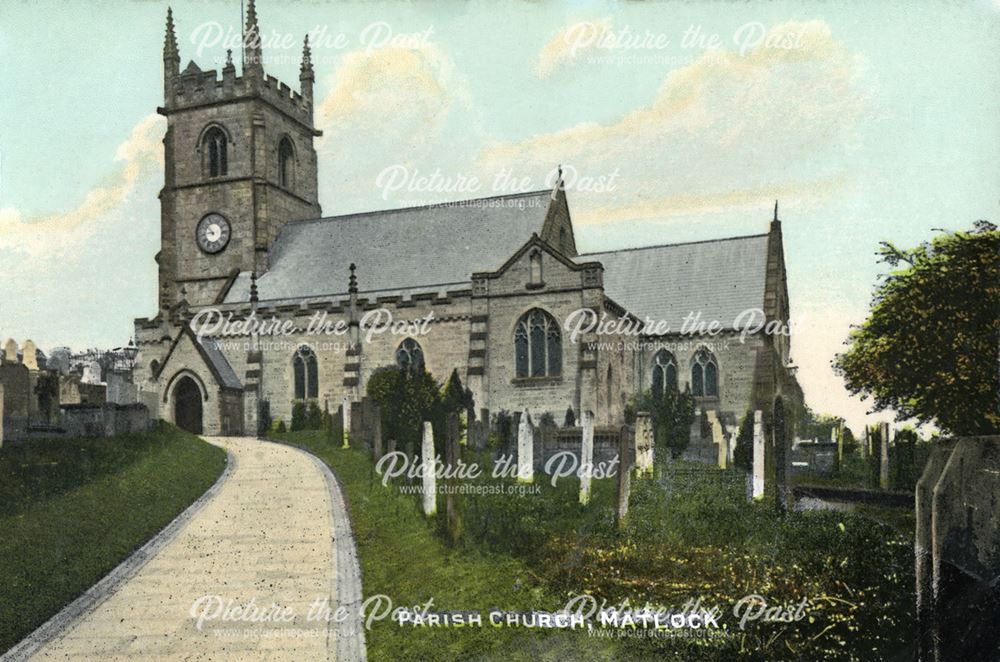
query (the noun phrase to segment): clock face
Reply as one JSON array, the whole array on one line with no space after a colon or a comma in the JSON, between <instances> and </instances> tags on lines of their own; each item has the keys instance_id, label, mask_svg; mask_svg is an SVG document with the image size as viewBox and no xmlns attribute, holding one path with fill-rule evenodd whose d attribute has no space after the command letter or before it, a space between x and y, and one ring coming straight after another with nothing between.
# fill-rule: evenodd
<instances>
[{"instance_id":1,"label":"clock face","mask_svg":"<svg viewBox=\"0 0 1000 662\"><path fill-rule=\"evenodd\" d=\"M219 213L210 213L201 219L197 227L196 238L199 248L206 253L213 254L221 252L228 244L231 233L230 223Z\"/></svg>"}]
</instances>

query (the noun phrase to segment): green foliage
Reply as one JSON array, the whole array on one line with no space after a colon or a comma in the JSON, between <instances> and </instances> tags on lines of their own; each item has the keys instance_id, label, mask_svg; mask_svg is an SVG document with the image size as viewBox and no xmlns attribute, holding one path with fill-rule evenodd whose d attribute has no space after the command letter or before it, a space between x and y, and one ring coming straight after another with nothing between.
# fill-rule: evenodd
<instances>
[{"instance_id":1,"label":"green foliage","mask_svg":"<svg viewBox=\"0 0 1000 662\"><path fill-rule=\"evenodd\" d=\"M435 440L443 440L444 410L440 386L426 369L419 372L405 371L392 365L376 370L368 381L366 389L367 395L380 406L382 418L382 433L384 439L396 439L398 449L410 449L415 453L421 446L423 422L430 421L435 431ZM443 446L436 451L443 452Z\"/></svg>"},{"instance_id":2,"label":"green foliage","mask_svg":"<svg viewBox=\"0 0 1000 662\"><path fill-rule=\"evenodd\" d=\"M301 401L297 401L293 404L291 422L291 431L297 431L306 429L306 419L307 415L306 404Z\"/></svg>"},{"instance_id":3,"label":"green foliage","mask_svg":"<svg viewBox=\"0 0 1000 662\"><path fill-rule=\"evenodd\" d=\"M836 358L834 364L850 392L874 399L875 410L895 409L900 418L914 418L922 423L932 421L949 433L959 435L993 434L1000 430L1000 412L997 401L1000 384L996 368L997 337L1000 333L1000 234L994 225L980 221L971 232L945 233L908 251L883 242L880 253L883 262L893 268L876 288L868 318L850 334L848 350Z\"/></svg>"},{"instance_id":4,"label":"green foliage","mask_svg":"<svg viewBox=\"0 0 1000 662\"><path fill-rule=\"evenodd\" d=\"M305 420L305 429L316 430L323 428L323 422L324 414L315 401L310 401L308 405Z\"/></svg>"},{"instance_id":5,"label":"green foliage","mask_svg":"<svg viewBox=\"0 0 1000 662\"><path fill-rule=\"evenodd\" d=\"M172 520L216 481L226 465L226 452L172 426L160 423L151 432L107 438L28 441L5 446L0 453L0 589L0 652L9 648L94 584Z\"/></svg>"},{"instance_id":6,"label":"green foliage","mask_svg":"<svg viewBox=\"0 0 1000 662\"><path fill-rule=\"evenodd\" d=\"M283 420L279 418L275 427L274 431L278 433L282 433L286 432L286 426Z\"/></svg>"},{"instance_id":7,"label":"green foliage","mask_svg":"<svg viewBox=\"0 0 1000 662\"><path fill-rule=\"evenodd\" d=\"M454 369L449 378L443 390L441 397L441 402L444 414L459 413L473 407L473 400L471 392L463 386L458 370Z\"/></svg>"},{"instance_id":8,"label":"green foliage","mask_svg":"<svg viewBox=\"0 0 1000 662\"><path fill-rule=\"evenodd\" d=\"M736 445L733 452L734 456L733 462L736 466L749 472L753 470L754 414L752 410L748 410L741 421L736 440Z\"/></svg>"},{"instance_id":9,"label":"green foliage","mask_svg":"<svg viewBox=\"0 0 1000 662\"><path fill-rule=\"evenodd\" d=\"M638 411L646 411L650 413L654 431L655 445L661 449L668 449L673 457L679 457L688 444L690 437L690 427L694 420L694 399L686 388L683 393L666 388L662 397L656 397L648 390L636 396L634 407Z\"/></svg>"}]
</instances>

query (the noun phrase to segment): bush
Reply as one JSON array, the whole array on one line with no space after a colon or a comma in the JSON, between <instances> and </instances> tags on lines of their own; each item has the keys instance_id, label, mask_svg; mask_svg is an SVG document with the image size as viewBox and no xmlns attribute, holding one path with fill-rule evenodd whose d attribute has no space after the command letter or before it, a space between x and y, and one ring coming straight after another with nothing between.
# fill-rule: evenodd
<instances>
[{"instance_id":1,"label":"bush","mask_svg":"<svg viewBox=\"0 0 1000 662\"><path fill-rule=\"evenodd\" d=\"M307 409L305 425L305 429L314 430L318 430L323 427L324 413L315 401L310 401Z\"/></svg>"},{"instance_id":2,"label":"bush","mask_svg":"<svg viewBox=\"0 0 1000 662\"><path fill-rule=\"evenodd\" d=\"M293 404L291 423L291 431L297 431L305 429L306 419L306 406L304 402L298 401Z\"/></svg>"},{"instance_id":3,"label":"bush","mask_svg":"<svg viewBox=\"0 0 1000 662\"><path fill-rule=\"evenodd\" d=\"M393 366L376 369L369 380L366 389L367 395L379 405L381 411L383 439L397 439L397 448L414 450L420 448L424 421L430 421L435 431L436 452L443 454L444 424L444 408L439 384L425 369L419 372L405 371Z\"/></svg>"},{"instance_id":4,"label":"bush","mask_svg":"<svg viewBox=\"0 0 1000 662\"><path fill-rule=\"evenodd\" d=\"M670 450L672 457L678 457L688 445L691 425L694 420L694 400L687 389L682 393L672 389L666 389L662 397L656 397L648 390L636 396L634 407L638 411L646 411L650 413L654 430L655 444L662 450Z\"/></svg>"},{"instance_id":5,"label":"bush","mask_svg":"<svg viewBox=\"0 0 1000 662\"><path fill-rule=\"evenodd\" d=\"M752 410L748 410L741 421L736 440L736 445L733 452L734 456L733 463L738 467L747 471L752 471L753 467L753 437L754 415Z\"/></svg>"}]
</instances>

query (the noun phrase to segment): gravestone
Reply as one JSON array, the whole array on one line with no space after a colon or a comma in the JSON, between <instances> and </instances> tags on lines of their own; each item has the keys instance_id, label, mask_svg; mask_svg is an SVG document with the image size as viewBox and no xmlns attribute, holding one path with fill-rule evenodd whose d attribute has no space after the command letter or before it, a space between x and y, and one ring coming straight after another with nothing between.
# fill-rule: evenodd
<instances>
[{"instance_id":1,"label":"gravestone","mask_svg":"<svg viewBox=\"0 0 1000 662\"><path fill-rule=\"evenodd\" d=\"M518 426L518 444L517 455L518 461L517 478L519 482L529 483L533 482L533 477L534 465L533 460L534 438L534 432L530 422L529 414L526 408L522 414Z\"/></svg>"},{"instance_id":2,"label":"gravestone","mask_svg":"<svg viewBox=\"0 0 1000 662\"><path fill-rule=\"evenodd\" d=\"M654 463L654 437L651 417L648 412L637 412L633 434L635 446L635 470L637 478L652 476ZM625 456L620 454L620 461L624 464L627 460Z\"/></svg>"},{"instance_id":3,"label":"gravestone","mask_svg":"<svg viewBox=\"0 0 1000 662\"><path fill-rule=\"evenodd\" d=\"M383 445L382 434L381 413L377 406L372 421L372 427L373 455L376 462L383 456Z\"/></svg>"},{"instance_id":4,"label":"gravestone","mask_svg":"<svg viewBox=\"0 0 1000 662\"><path fill-rule=\"evenodd\" d=\"M1000 510L996 504L1000 488L1000 435L937 440L916 488L915 535L916 589L920 660L981 659L984 643L1000 641L1000 621L996 617L1000 604Z\"/></svg>"},{"instance_id":5,"label":"gravestone","mask_svg":"<svg viewBox=\"0 0 1000 662\"><path fill-rule=\"evenodd\" d=\"M37 348L34 342L30 339L25 341L22 352L22 362L28 369L36 371L38 370L37 355Z\"/></svg>"},{"instance_id":6,"label":"gravestone","mask_svg":"<svg viewBox=\"0 0 1000 662\"><path fill-rule=\"evenodd\" d=\"M889 439L890 431L888 422L883 422L879 424L880 429L879 440L879 487L882 489L889 489L890 485L889 458Z\"/></svg>"},{"instance_id":7,"label":"gravestone","mask_svg":"<svg viewBox=\"0 0 1000 662\"><path fill-rule=\"evenodd\" d=\"M430 516L436 514L436 475L434 465L435 452L434 447L433 427L430 422L425 421L423 425L423 433L421 453L421 470L423 494L422 503L425 515Z\"/></svg>"},{"instance_id":8,"label":"gravestone","mask_svg":"<svg viewBox=\"0 0 1000 662\"><path fill-rule=\"evenodd\" d=\"M753 433L753 468L752 498L756 500L764 498L767 460L767 445L765 440L762 411L754 410Z\"/></svg>"},{"instance_id":9,"label":"gravestone","mask_svg":"<svg viewBox=\"0 0 1000 662\"><path fill-rule=\"evenodd\" d=\"M10 338L5 341L3 348L4 354L3 358L6 363L18 363L17 352L17 342Z\"/></svg>"},{"instance_id":10,"label":"gravestone","mask_svg":"<svg viewBox=\"0 0 1000 662\"><path fill-rule=\"evenodd\" d=\"M706 416L711 432L711 441L716 447L716 461L719 467L723 469L728 468L729 460L729 450L727 440L722 428L722 424L718 417L718 413L714 410L706 410Z\"/></svg>"},{"instance_id":11,"label":"gravestone","mask_svg":"<svg viewBox=\"0 0 1000 662\"><path fill-rule=\"evenodd\" d=\"M459 416L455 413L451 413L447 416L446 425L445 454L446 467L450 470L458 466L460 455L461 428ZM461 536L461 520L456 497L453 490L449 490L446 495L446 522L450 540L452 544L457 543ZM456 484L460 479L450 478L445 481L451 484Z\"/></svg>"},{"instance_id":12,"label":"gravestone","mask_svg":"<svg viewBox=\"0 0 1000 662\"><path fill-rule=\"evenodd\" d=\"M589 503L591 492L591 483L593 467L594 437L594 413L586 409L581 415L582 429L581 455L579 468L580 474L580 485L579 500L581 504L585 505Z\"/></svg>"},{"instance_id":13,"label":"gravestone","mask_svg":"<svg viewBox=\"0 0 1000 662\"><path fill-rule=\"evenodd\" d=\"M632 466L629 450L632 443L638 445L637 437L638 427L634 428L627 425L621 428L619 439L619 459L620 463L618 476L617 505L616 520L619 530L623 529L626 524L630 497ZM637 450L636 457L640 456ZM646 417L648 421L648 413Z\"/></svg>"},{"instance_id":14,"label":"gravestone","mask_svg":"<svg viewBox=\"0 0 1000 662\"><path fill-rule=\"evenodd\" d=\"M343 399L341 407L342 413L342 432L342 448L349 448L350 444L350 440L352 408L352 402L345 396Z\"/></svg>"}]
</instances>

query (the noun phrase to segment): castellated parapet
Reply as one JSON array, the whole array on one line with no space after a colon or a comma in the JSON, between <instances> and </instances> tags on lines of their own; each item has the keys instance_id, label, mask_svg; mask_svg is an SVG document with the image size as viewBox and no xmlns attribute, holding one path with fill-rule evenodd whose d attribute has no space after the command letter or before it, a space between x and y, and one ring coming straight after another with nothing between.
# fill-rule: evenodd
<instances>
[{"instance_id":1,"label":"castellated parapet","mask_svg":"<svg viewBox=\"0 0 1000 662\"><path fill-rule=\"evenodd\" d=\"M265 75L261 81L254 77L236 75L235 67L231 66L224 68L220 76L216 70L203 71L192 61L185 70L174 78L171 93L166 99L165 110L170 111L194 108L222 102L229 102L242 99L260 98L270 103L280 111L305 124L312 126L313 109L311 102L272 75Z\"/></svg>"}]
</instances>

